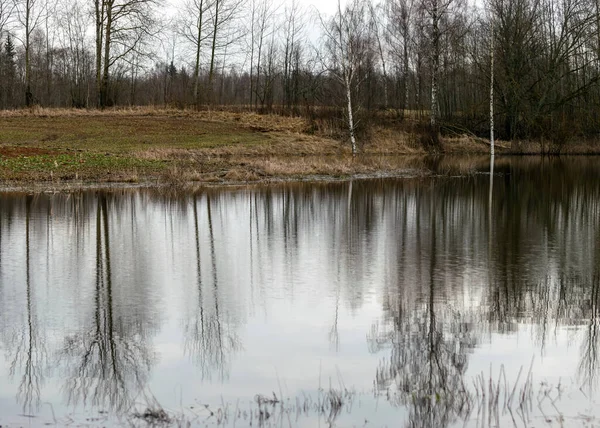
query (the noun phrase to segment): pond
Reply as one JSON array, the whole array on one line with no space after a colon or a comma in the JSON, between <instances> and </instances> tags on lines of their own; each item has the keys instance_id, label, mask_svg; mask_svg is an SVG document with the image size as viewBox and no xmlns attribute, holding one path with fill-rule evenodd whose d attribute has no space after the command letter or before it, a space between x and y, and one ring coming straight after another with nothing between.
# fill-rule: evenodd
<instances>
[{"instance_id":1,"label":"pond","mask_svg":"<svg viewBox=\"0 0 600 428\"><path fill-rule=\"evenodd\" d=\"M486 163L456 175L208 189L176 194L140 189L30 195L15 193L0 194L0 426L85 425L112 426L161 422L232 426L477 426L585 425L597 420L600 341L600 164L596 158L546 159L497 159L492 176Z\"/></svg>"}]
</instances>

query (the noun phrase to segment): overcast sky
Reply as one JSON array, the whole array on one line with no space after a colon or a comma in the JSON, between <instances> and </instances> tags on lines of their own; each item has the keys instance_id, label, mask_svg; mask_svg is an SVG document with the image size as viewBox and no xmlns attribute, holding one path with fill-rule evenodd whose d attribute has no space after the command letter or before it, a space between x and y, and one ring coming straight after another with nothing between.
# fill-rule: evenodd
<instances>
[{"instance_id":1,"label":"overcast sky","mask_svg":"<svg viewBox=\"0 0 600 428\"><path fill-rule=\"evenodd\" d=\"M333 15L337 8L337 0L296 0L302 7L304 11L306 19L305 33L308 38L309 42L316 43L320 34L320 26L319 22L316 18L318 13L325 17L329 17ZM179 39L177 43L175 57L175 62L180 63L189 63L189 52L183 39ZM166 14L171 17L175 18L178 11L178 6L182 4L185 0L166 0L167 4L166 9ZM171 58L172 42L163 38L159 52L159 58L161 55ZM245 54L241 52L234 53L230 51L228 60L230 64L235 62L239 65L245 64ZM291 4L293 0L272 0L274 6L280 5L279 13L284 13L285 4ZM243 0L243 9L242 14L249 6L250 0ZM347 0L341 0L342 4L346 4ZM373 0L377 3L382 0Z\"/></svg>"},{"instance_id":2,"label":"overcast sky","mask_svg":"<svg viewBox=\"0 0 600 428\"><path fill-rule=\"evenodd\" d=\"M318 11L323 14L328 15L332 15L336 9L337 5L337 0L297 0L299 4L301 4L308 13ZM172 7L170 8L174 11L177 9L177 5L182 3L184 0L168 0ZM282 6L287 3L291 4L291 0L274 0L273 3L276 4L281 4ZM346 0L342 0L342 4L346 4ZM249 3L250 0L244 0L245 3Z\"/></svg>"}]
</instances>

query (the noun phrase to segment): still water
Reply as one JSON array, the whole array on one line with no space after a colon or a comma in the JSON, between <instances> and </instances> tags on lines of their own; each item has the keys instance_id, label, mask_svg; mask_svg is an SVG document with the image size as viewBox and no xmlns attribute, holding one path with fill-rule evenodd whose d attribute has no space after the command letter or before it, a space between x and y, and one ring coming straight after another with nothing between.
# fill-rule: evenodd
<instances>
[{"instance_id":1,"label":"still water","mask_svg":"<svg viewBox=\"0 0 600 428\"><path fill-rule=\"evenodd\" d=\"M145 424L133 415L148 408L166 410L176 424L241 426L495 426L593 425L599 421L596 394L600 371L600 164L596 158L551 160L529 159L497 159L493 176L486 165L456 176L218 189L175 195L146 190L92 191L50 195L0 194L0 426Z\"/></svg>"}]
</instances>

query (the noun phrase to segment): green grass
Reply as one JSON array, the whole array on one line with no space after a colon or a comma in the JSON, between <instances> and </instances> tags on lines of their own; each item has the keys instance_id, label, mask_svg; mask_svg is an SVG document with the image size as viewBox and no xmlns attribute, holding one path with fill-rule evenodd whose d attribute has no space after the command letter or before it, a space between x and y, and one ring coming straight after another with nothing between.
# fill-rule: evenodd
<instances>
[{"instance_id":1,"label":"green grass","mask_svg":"<svg viewBox=\"0 0 600 428\"><path fill-rule=\"evenodd\" d=\"M43 181L66 180L127 181L139 181L141 176L147 177L158 174L166 168L165 162L158 160L144 160L128 156L94 153L82 153L78 154L68 154L21 156L6 158L0 158L0 178L9 181Z\"/></svg>"},{"instance_id":2,"label":"green grass","mask_svg":"<svg viewBox=\"0 0 600 428\"><path fill-rule=\"evenodd\" d=\"M0 117L0 182L41 182L61 180L110 181L138 181L161 178L173 170L188 169L193 162L191 154L203 153L207 150L253 150L272 145L274 139L267 133L256 132L249 127L229 121L212 121L192 116L179 117L174 115L148 116L117 113L113 115L105 114L72 116L68 115L46 117L22 115ZM171 155L179 149L178 156Z\"/></svg>"},{"instance_id":3,"label":"green grass","mask_svg":"<svg viewBox=\"0 0 600 428\"><path fill-rule=\"evenodd\" d=\"M199 120L189 117L128 116L124 115L106 116L36 117L29 116L0 118L0 145L21 145L50 148L58 151L65 148L99 152L128 152L153 148L175 148L192 149L215 148L232 145L253 145L270 142L269 136L229 123L221 123Z\"/></svg>"}]
</instances>

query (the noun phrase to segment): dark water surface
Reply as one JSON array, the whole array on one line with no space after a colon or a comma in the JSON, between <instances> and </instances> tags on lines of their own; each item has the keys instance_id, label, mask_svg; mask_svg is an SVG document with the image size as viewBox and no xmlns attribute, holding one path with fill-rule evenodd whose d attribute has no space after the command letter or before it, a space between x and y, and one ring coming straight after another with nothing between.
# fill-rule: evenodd
<instances>
[{"instance_id":1,"label":"dark water surface","mask_svg":"<svg viewBox=\"0 0 600 428\"><path fill-rule=\"evenodd\" d=\"M206 191L173 196L145 190L44 195L0 194L0 425L56 425L143 423L132 414L158 403L173 416L200 425L344 426L464 426L513 426L589 425L598 422L596 393L600 369L600 158L550 160L528 159L496 159L491 198L488 168L458 177L370 180L339 183L297 184ZM283 403L258 405L256 395L274 396ZM341 397L341 409L330 403L336 393Z\"/></svg>"}]
</instances>

